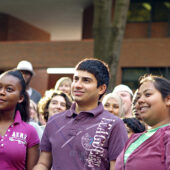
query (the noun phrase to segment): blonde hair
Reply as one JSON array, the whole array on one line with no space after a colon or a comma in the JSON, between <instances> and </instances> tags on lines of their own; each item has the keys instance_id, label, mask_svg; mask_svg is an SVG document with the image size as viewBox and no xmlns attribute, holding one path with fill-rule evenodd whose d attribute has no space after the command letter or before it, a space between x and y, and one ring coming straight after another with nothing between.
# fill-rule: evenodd
<instances>
[{"instance_id":1,"label":"blonde hair","mask_svg":"<svg viewBox=\"0 0 170 170\"><path fill-rule=\"evenodd\" d=\"M109 98L113 98L118 102L119 108L119 117L121 117L121 118L125 116L125 114L123 106L123 102L121 98L118 93L114 92L108 94L106 94L103 99L102 102L103 106L106 104Z\"/></svg>"},{"instance_id":2,"label":"blonde hair","mask_svg":"<svg viewBox=\"0 0 170 170\"><path fill-rule=\"evenodd\" d=\"M54 88L55 90L59 90L60 85L65 82L71 83L70 84L71 86L72 80L70 77L61 77L56 83Z\"/></svg>"}]
</instances>

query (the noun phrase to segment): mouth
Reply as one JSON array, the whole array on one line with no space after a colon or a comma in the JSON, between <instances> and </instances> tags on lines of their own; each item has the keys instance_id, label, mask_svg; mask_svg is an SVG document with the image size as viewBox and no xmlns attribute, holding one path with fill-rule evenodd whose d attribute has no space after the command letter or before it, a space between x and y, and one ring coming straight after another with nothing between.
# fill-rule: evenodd
<instances>
[{"instance_id":1,"label":"mouth","mask_svg":"<svg viewBox=\"0 0 170 170\"><path fill-rule=\"evenodd\" d=\"M74 95L77 96L82 96L84 93L85 92L79 91L74 91Z\"/></svg>"},{"instance_id":2,"label":"mouth","mask_svg":"<svg viewBox=\"0 0 170 170\"><path fill-rule=\"evenodd\" d=\"M55 114L60 112L62 112L58 110L54 110L52 114L54 115Z\"/></svg>"},{"instance_id":3,"label":"mouth","mask_svg":"<svg viewBox=\"0 0 170 170\"><path fill-rule=\"evenodd\" d=\"M149 106L141 106L140 109L140 113L145 113L147 110L148 112Z\"/></svg>"},{"instance_id":4,"label":"mouth","mask_svg":"<svg viewBox=\"0 0 170 170\"><path fill-rule=\"evenodd\" d=\"M0 103L6 102L6 100L0 99Z\"/></svg>"}]
</instances>

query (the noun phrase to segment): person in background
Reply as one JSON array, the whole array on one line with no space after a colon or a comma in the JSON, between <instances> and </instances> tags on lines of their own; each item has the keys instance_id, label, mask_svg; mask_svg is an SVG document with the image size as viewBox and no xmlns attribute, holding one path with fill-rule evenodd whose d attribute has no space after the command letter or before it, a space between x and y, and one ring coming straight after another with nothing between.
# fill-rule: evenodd
<instances>
[{"instance_id":1,"label":"person in background","mask_svg":"<svg viewBox=\"0 0 170 170\"><path fill-rule=\"evenodd\" d=\"M117 116L121 118L125 116L124 113L123 103L121 97L117 94L119 93L108 93L110 94L106 94L103 98L102 103L104 107L104 109Z\"/></svg>"},{"instance_id":2,"label":"person in background","mask_svg":"<svg viewBox=\"0 0 170 170\"><path fill-rule=\"evenodd\" d=\"M119 94L123 101L123 104L125 117L132 117L132 109L131 111L132 107L132 103L133 93L131 89L127 86L123 84L120 84L116 86L113 90L113 92L115 92Z\"/></svg>"},{"instance_id":3,"label":"person in background","mask_svg":"<svg viewBox=\"0 0 170 170\"><path fill-rule=\"evenodd\" d=\"M137 111L136 107L138 96L137 97L138 92L138 88L134 93L132 101L132 112L133 116L137 118L138 120L142 121L142 119L139 112Z\"/></svg>"},{"instance_id":4,"label":"person in background","mask_svg":"<svg viewBox=\"0 0 170 170\"><path fill-rule=\"evenodd\" d=\"M30 105L29 109L30 113L30 121L34 122L38 124L39 124L39 115L37 105L33 100L30 100Z\"/></svg>"},{"instance_id":5,"label":"person in background","mask_svg":"<svg viewBox=\"0 0 170 170\"><path fill-rule=\"evenodd\" d=\"M33 170L45 170L53 168L53 170L79 170L83 169L104 170L113 170L115 161L117 157L122 150L128 138L126 130L123 122L121 119L105 110L104 109L102 103L99 102L101 98L107 89L109 82L109 73L108 66L103 61L95 59L84 59L77 64L72 83L71 90L74 102L70 109L58 114L56 114L50 118L45 128L41 142L41 151L40 158L37 165L35 166Z\"/></svg>"},{"instance_id":6,"label":"person in background","mask_svg":"<svg viewBox=\"0 0 170 170\"><path fill-rule=\"evenodd\" d=\"M127 130L128 134L128 138L130 138L132 134L137 133L141 133L145 131L146 130L145 125L141 123L138 119L134 118L124 118L123 120L125 124L125 126Z\"/></svg>"},{"instance_id":7,"label":"person in background","mask_svg":"<svg viewBox=\"0 0 170 170\"><path fill-rule=\"evenodd\" d=\"M70 97L71 95L71 89L72 79L68 77L62 77L56 82L55 87L54 89L57 90L59 90L69 95Z\"/></svg>"},{"instance_id":8,"label":"person in background","mask_svg":"<svg viewBox=\"0 0 170 170\"><path fill-rule=\"evenodd\" d=\"M38 134L40 141L43 133L43 131L41 127L40 128L39 115L37 107L37 104L32 100L30 100L30 104L29 108L30 118L28 123L33 126L36 130Z\"/></svg>"},{"instance_id":9,"label":"person in background","mask_svg":"<svg viewBox=\"0 0 170 170\"><path fill-rule=\"evenodd\" d=\"M36 90L30 87L30 83L32 78L35 74L33 70L32 64L29 61L23 60L19 62L17 66L17 70L20 70L22 72L24 79L26 83L26 89L29 95L30 99L34 101L35 103L39 103L38 102L41 98L41 94Z\"/></svg>"},{"instance_id":10,"label":"person in background","mask_svg":"<svg viewBox=\"0 0 170 170\"><path fill-rule=\"evenodd\" d=\"M46 122L47 122L49 118L55 114L60 113L58 112L62 112L70 108L70 107L72 103L72 101L70 97L66 94L61 91L56 90L52 89L51 90L47 90L45 93L45 96L41 98L41 99L38 104L38 109L40 114L42 114Z\"/></svg>"},{"instance_id":11,"label":"person in background","mask_svg":"<svg viewBox=\"0 0 170 170\"><path fill-rule=\"evenodd\" d=\"M138 89L137 89L134 94L133 96L132 103L132 112L133 116L137 118L141 123L141 124L145 126L145 130L146 129L152 128L150 127L143 121L139 110L137 110L138 104L137 102L138 98Z\"/></svg>"},{"instance_id":12,"label":"person in background","mask_svg":"<svg viewBox=\"0 0 170 170\"><path fill-rule=\"evenodd\" d=\"M123 151L119 156L116 161L115 170L120 170L124 169L129 170L148 170L152 169L157 170L170 170L170 81L160 76L146 75L141 78L137 96L138 96L137 100L138 106L137 104L137 109L141 116L143 121L148 124L151 128L142 133L137 133L132 135L128 141Z\"/></svg>"},{"instance_id":13,"label":"person in background","mask_svg":"<svg viewBox=\"0 0 170 170\"><path fill-rule=\"evenodd\" d=\"M10 70L5 72L0 75L0 169L5 170L9 169L12 170L16 169L17 170L22 170L24 169L31 170L36 163L38 159L39 155L39 139L36 130L32 126L27 123L29 120L29 98L26 92L26 85L23 76L19 70Z\"/></svg>"}]
</instances>

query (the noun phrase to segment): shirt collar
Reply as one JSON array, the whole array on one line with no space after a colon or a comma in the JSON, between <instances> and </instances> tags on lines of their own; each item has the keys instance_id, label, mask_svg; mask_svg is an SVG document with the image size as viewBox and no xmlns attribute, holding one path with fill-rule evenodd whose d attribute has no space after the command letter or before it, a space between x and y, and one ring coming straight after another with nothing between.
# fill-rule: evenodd
<instances>
[{"instance_id":1,"label":"shirt collar","mask_svg":"<svg viewBox=\"0 0 170 170\"><path fill-rule=\"evenodd\" d=\"M91 110L83 112L83 111L78 114L82 113L86 113L91 114L95 117L96 116L102 112L103 112L104 108L102 103L99 102L98 106L95 108ZM74 103L73 105L72 103L71 109L70 107L69 112L66 113L67 118L68 117L71 117L75 114L77 114L75 110L76 106L76 103Z\"/></svg>"},{"instance_id":2,"label":"shirt collar","mask_svg":"<svg viewBox=\"0 0 170 170\"><path fill-rule=\"evenodd\" d=\"M14 120L14 124L18 124L22 122L21 115L20 116L20 111L18 110L17 109Z\"/></svg>"}]
</instances>

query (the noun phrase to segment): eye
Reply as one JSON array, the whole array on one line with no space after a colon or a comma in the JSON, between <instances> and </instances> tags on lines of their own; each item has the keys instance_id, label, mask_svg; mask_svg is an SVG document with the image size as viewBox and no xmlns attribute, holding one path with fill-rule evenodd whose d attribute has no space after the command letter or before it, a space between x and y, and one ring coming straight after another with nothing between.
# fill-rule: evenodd
<instances>
[{"instance_id":1,"label":"eye","mask_svg":"<svg viewBox=\"0 0 170 170\"><path fill-rule=\"evenodd\" d=\"M145 93L146 98L147 97L151 96L151 93L147 93L149 92Z\"/></svg>"},{"instance_id":2,"label":"eye","mask_svg":"<svg viewBox=\"0 0 170 170\"><path fill-rule=\"evenodd\" d=\"M13 88L9 87L7 87L6 90L8 92L13 92L15 90Z\"/></svg>"},{"instance_id":3,"label":"eye","mask_svg":"<svg viewBox=\"0 0 170 170\"><path fill-rule=\"evenodd\" d=\"M119 107L119 105L114 105L113 107L116 109L120 108Z\"/></svg>"},{"instance_id":4,"label":"eye","mask_svg":"<svg viewBox=\"0 0 170 170\"><path fill-rule=\"evenodd\" d=\"M74 82L75 80L75 82L79 80L79 79L76 75L73 79Z\"/></svg>"},{"instance_id":5,"label":"eye","mask_svg":"<svg viewBox=\"0 0 170 170\"><path fill-rule=\"evenodd\" d=\"M111 106L107 103L103 106L107 107Z\"/></svg>"},{"instance_id":6,"label":"eye","mask_svg":"<svg viewBox=\"0 0 170 170\"><path fill-rule=\"evenodd\" d=\"M51 104L56 105L58 103L55 101L51 101Z\"/></svg>"},{"instance_id":7,"label":"eye","mask_svg":"<svg viewBox=\"0 0 170 170\"><path fill-rule=\"evenodd\" d=\"M83 78L83 81L89 83L91 80L88 78Z\"/></svg>"},{"instance_id":8,"label":"eye","mask_svg":"<svg viewBox=\"0 0 170 170\"><path fill-rule=\"evenodd\" d=\"M65 103L61 103L62 108L63 107L66 107L66 104Z\"/></svg>"}]
</instances>

